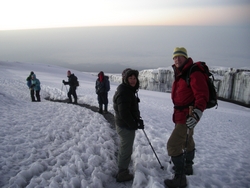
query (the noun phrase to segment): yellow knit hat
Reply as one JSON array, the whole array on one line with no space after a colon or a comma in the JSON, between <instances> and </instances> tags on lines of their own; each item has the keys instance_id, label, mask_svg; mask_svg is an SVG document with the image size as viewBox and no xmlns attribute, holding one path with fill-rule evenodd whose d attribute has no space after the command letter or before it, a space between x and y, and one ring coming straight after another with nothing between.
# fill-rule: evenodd
<instances>
[{"instance_id":1,"label":"yellow knit hat","mask_svg":"<svg viewBox=\"0 0 250 188\"><path fill-rule=\"evenodd\" d=\"M176 47L174 50L173 54L173 58L177 56L185 56L183 57L188 58L187 51L184 47Z\"/></svg>"}]
</instances>

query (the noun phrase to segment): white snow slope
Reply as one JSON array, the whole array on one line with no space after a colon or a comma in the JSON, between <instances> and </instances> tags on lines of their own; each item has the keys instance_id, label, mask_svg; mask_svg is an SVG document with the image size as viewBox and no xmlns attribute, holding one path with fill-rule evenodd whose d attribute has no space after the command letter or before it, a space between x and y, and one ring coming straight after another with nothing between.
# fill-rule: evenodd
<instances>
[{"instance_id":1,"label":"white snow slope","mask_svg":"<svg viewBox=\"0 0 250 188\"><path fill-rule=\"evenodd\" d=\"M88 109L75 105L46 101L44 97L50 97L56 99L66 99L66 88L62 84L62 80L67 79L66 74L67 69L60 67L39 64L11 62L0 62L0 144L0 188L15 188L19 187L38 188L44 187L57 188L121 188L125 187L142 188L164 188L164 179L173 177L169 156L166 150L166 143L174 126L172 119L173 104L170 98L170 94L143 90L139 91L141 115L145 123L145 131L161 163L166 168L162 170L143 132L139 129L136 134L130 170L134 175L134 180L126 183L116 183L115 178L117 171L117 155L119 140L115 129L103 116ZM250 109L233 104L220 101L218 109L210 109L205 111L201 120L195 128L196 156L194 162L194 175L187 177L189 188L207 188L250 187L250 123ZM98 107L95 91L95 81L97 77L89 73L84 73L72 70L80 81L80 86L77 90L79 103L84 103ZM42 103L31 102L28 88L26 84L26 79L30 71L34 71L42 86L41 93ZM111 83L111 90L109 94L109 111L113 114L112 103L112 98L118 83Z\"/></svg>"}]
</instances>

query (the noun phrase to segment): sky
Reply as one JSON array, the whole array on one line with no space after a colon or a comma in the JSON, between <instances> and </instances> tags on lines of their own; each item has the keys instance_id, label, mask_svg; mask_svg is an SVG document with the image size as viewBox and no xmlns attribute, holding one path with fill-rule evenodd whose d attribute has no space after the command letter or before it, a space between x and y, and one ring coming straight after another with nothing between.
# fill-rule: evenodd
<instances>
[{"instance_id":1,"label":"sky","mask_svg":"<svg viewBox=\"0 0 250 188\"><path fill-rule=\"evenodd\" d=\"M136 0L138 1L130 0L104 0L93 0L89 1L75 0L70 1L66 0L46 0L42 1L24 0L21 1L17 0L1 0L0 25L0 30L30 29L39 28L72 27L99 26L106 26L157 25L242 25L250 25L250 2L247 0L219 0L205 0L201 1L197 0L182 1L170 0Z\"/></svg>"},{"instance_id":2,"label":"sky","mask_svg":"<svg viewBox=\"0 0 250 188\"><path fill-rule=\"evenodd\" d=\"M157 160L142 130L137 130L133 150L132 159L129 169L134 175L134 180L126 183L116 183L115 178L117 171L117 156L119 140L113 124L109 122L100 114L82 106L48 101L47 98L62 100L66 99L66 87L62 85L62 80L66 78L67 69L59 66L43 64L21 63L13 63L0 61L0 110L1 118L0 125L1 129L0 136L0 187L4 188L11 187L22 187L33 188L44 187L59 188L63 187L96 188L122 188L126 187L141 188L164 188L164 179L173 177L172 165L166 150L166 143L174 126L172 119L173 105L169 93L165 93L145 90L139 90L140 106L141 115L145 124L145 131L159 159L161 166ZM195 128L194 138L196 143L196 155L194 161L194 175L186 177L190 188L222 188L235 187L248 188L250 183L250 165L249 158L250 152L249 139L249 131L250 109L235 104L220 101L217 109L210 109L205 111L200 121ZM79 78L80 84L77 90L79 104L88 104L97 108L98 104L94 86L97 75L92 73L85 73L74 70L71 71ZM31 102L28 88L26 84L26 79L32 69L41 83L41 102ZM109 100L108 109L110 113L115 114L112 105L112 98L119 83L111 82L111 89L108 95ZM160 169L162 164L164 170Z\"/></svg>"},{"instance_id":3,"label":"sky","mask_svg":"<svg viewBox=\"0 0 250 188\"><path fill-rule=\"evenodd\" d=\"M173 0L125 0L94 0L90 1L74 0L70 1L64 0L43 1L23 0L0 0L1 5L0 18L0 60L12 62L28 62L52 64L87 72L97 72L101 70L112 73L121 72L125 67L133 66L139 70L169 66L173 65L172 54L174 47L186 47L190 56L195 61L206 61L208 65L240 68L249 66L250 32L250 0L202 0L177 1Z\"/></svg>"},{"instance_id":4,"label":"sky","mask_svg":"<svg viewBox=\"0 0 250 188\"><path fill-rule=\"evenodd\" d=\"M67 28L41 29L0 31L0 60L12 62L27 62L51 64L86 72L97 72L102 71L110 73L119 73L127 67L133 67L139 70L171 66L173 63L172 55L175 47L186 47L189 56L195 61L205 61L208 66L216 66L237 68L250 67L249 55L250 53L250 27L226 26L222 26L218 27L214 26L115 26L111 27L89 27Z\"/></svg>"}]
</instances>

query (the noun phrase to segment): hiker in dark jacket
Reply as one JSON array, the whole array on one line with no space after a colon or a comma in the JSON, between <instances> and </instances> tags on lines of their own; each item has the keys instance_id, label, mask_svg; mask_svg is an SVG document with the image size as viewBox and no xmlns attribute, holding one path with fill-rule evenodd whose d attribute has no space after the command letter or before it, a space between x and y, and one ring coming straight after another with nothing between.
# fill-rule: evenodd
<instances>
[{"instance_id":1,"label":"hiker in dark jacket","mask_svg":"<svg viewBox=\"0 0 250 188\"><path fill-rule=\"evenodd\" d=\"M182 47L178 47L174 49L173 58L174 62L173 67L175 75L175 79L172 88L172 94L171 94L174 105L173 121L175 125L174 129L167 143L167 147L168 155L171 156L171 159L174 165L175 175L173 179L166 179L164 182L167 187L185 187L187 184L186 179L186 175L193 175L193 169L192 167L195 154L195 145L193 137L194 128L199 121L202 116L203 112L206 107L207 102L209 98L209 94L206 75L199 71L193 72L190 76L190 86L188 87L186 80L186 75L190 68L193 64L193 60L188 57L186 49Z\"/></svg>"},{"instance_id":2,"label":"hiker in dark jacket","mask_svg":"<svg viewBox=\"0 0 250 188\"><path fill-rule=\"evenodd\" d=\"M103 104L104 106L104 113L107 113L108 101L108 91L110 90L110 86L109 77L104 75L104 72L102 71L100 72L99 72L95 87L98 101L99 105L99 113L103 113Z\"/></svg>"},{"instance_id":3,"label":"hiker in dark jacket","mask_svg":"<svg viewBox=\"0 0 250 188\"><path fill-rule=\"evenodd\" d=\"M68 82L67 82L64 80L62 81L64 85L69 85L69 89L68 94L67 93L69 99L68 103L72 103L72 98L71 95L73 95L74 101L73 103L76 104L77 104L77 96L76 92L77 86L77 78L73 73L72 75L70 70L67 71Z\"/></svg>"},{"instance_id":4,"label":"hiker in dark jacket","mask_svg":"<svg viewBox=\"0 0 250 188\"><path fill-rule=\"evenodd\" d=\"M139 100L137 92L139 88L139 82L138 77L139 71L130 69L125 69L122 74L122 83L118 86L116 91L113 97L113 105L115 112L115 119L116 129L120 139L119 151L118 156L118 168L119 170L116 178L117 182L129 181L133 179L133 175L129 173L128 167L130 162L133 149L133 145L135 137L135 131L138 129L144 129L144 125L142 120L140 116L139 105L138 106Z\"/></svg>"},{"instance_id":5,"label":"hiker in dark jacket","mask_svg":"<svg viewBox=\"0 0 250 188\"><path fill-rule=\"evenodd\" d=\"M35 102L34 90L35 89L31 88L31 77L34 73L35 72L31 71L29 76L27 77L26 82L27 80L27 85L30 91L31 101L34 102Z\"/></svg>"},{"instance_id":6,"label":"hiker in dark jacket","mask_svg":"<svg viewBox=\"0 0 250 188\"><path fill-rule=\"evenodd\" d=\"M40 98L40 89L41 91L40 83L39 79L37 79L35 74L34 73L31 77L31 87L30 87L34 92L37 100L35 101L39 102L41 101Z\"/></svg>"}]
</instances>

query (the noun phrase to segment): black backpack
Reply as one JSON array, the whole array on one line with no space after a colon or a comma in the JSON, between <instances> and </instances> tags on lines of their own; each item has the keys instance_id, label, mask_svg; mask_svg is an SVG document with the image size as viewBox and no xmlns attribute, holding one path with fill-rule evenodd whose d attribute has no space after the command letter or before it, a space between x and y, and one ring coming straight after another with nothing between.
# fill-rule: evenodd
<instances>
[{"instance_id":1,"label":"black backpack","mask_svg":"<svg viewBox=\"0 0 250 188\"><path fill-rule=\"evenodd\" d=\"M207 83L209 91L209 101L207 103L206 109L212 108L216 106L216 108L218 107L217 98L217 94L216 89L214 85L214 77L212 73L210 71L208 67L205 62L199 62L201 61L197 62L192 65L187 73L186 80L188 87L190 86L190 74L196 71L200 71L204 73L208 76L208 81Z\"/></svg>"},{"instance_id":2,"label":"black backpack","mask_svg":"<svg viewBox=\"0 0 250 188\"><path fill-rule=\"evenodd\" d=\"M79 86L79 82L78 79L74 74L75 79L74 77L74 84L77 88Z\"/></svg>"}]
</instances>

